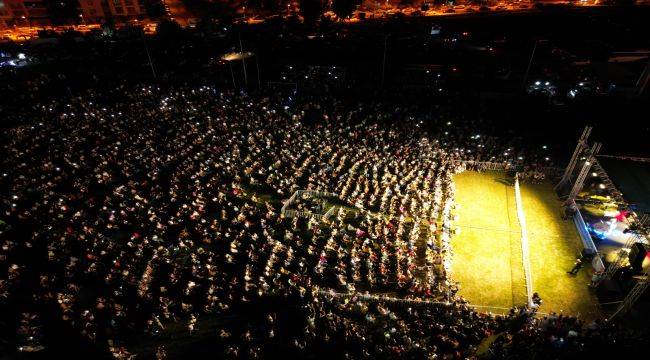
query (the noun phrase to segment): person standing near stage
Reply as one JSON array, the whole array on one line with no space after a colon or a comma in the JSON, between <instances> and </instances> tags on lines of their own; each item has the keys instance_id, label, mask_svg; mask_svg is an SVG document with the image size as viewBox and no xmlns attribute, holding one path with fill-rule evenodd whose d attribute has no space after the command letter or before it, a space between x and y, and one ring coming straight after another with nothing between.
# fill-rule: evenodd
<instances>
[{"instance_id":1,"label":"person standing near stage","mask_svg":"<svg viewBox=\"0 0 650 360\"><path fill-rule=\"evenodd\" d=\"M562 217L564 221L565 220L566 220L573 217L574 215L578 210L577 205L574 203L576 202L571 202L570 204L566 205L564 210L565 210Z\"/></svg>"},{"instance_id":2,"label":"person standing near stage","mask_svg":"<svg viewBox=\"0 0 650 360\"><path fill-rule=\"evenodd\" d=\"M576 275L582 267L583 266L583 262L581 258L577 258L576 262L575 262L573 267L568 273L572 275Z\"/></svg>"}]
</instances>

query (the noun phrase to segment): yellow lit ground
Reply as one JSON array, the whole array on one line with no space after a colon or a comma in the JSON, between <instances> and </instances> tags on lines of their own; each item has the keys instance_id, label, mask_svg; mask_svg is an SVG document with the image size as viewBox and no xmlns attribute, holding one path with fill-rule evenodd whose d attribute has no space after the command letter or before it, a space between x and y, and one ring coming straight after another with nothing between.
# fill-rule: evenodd
<instances>
[{"instance_id":1,"label":"yellow lit ground","mask_svg":"<svg viewBox=\"0 0 650 360\"><path fill-rule=\"evenodd\" d=\"M521 254L520 230L516 213L514 190L503 173L495 172L477 173L468 171L455 176L457 209L459 233L452 238L453 259L451 273L451 278L461 284L459 294L467 299L472 305L487 306L481 310L497 312L526 302L525 282Z\"/></svg>"},{"instance_id":2,"label":"yellow lit ground","mask_svg":"<svg viewBox=\"0 0 650 360\"><path fill-rule=\"evenodd\" d=\"M451 273L452 279L460 282L460 294L474 305L489 306L478 309L499 312L499 309L524 304L526 300L525 284L521 252L520 231L514 198L514 189L503 172L476 173L468 171L455 176L457 210L460 233L451 240L454 254ZM529 236L530 257L534 291L538 292L544 301L540 311L545 313L555 311L591 318L597 315L594 298L586 286L590 279L589 266L585 266L577 277L572 277L567 274L580 250L580 240L572 222L561 220L560 205L550 184L522 184L522 198Z\"/></svg>"},{"instance_id":3,"label":"yellow lit ground","mask_svg":"<svg viewBox=\"0 0 650 360\"><path fill-rule=\"evenodd\" d=\"M529 243L533 284L533 289L538 292L544 301L540 311L545 312L555 311L573 315L578 315L583 318L590 319L599 315L595 297L589 290L587 286L593 273L590 264L586 264L576 277L568 275L567 271L571 269L582 248L580 239L574 224L571 220L564 221L561 217L560 207L561 203L557 198L550 183L521 185L522 198L529 236Z\"/></svg>"}]
</instances>

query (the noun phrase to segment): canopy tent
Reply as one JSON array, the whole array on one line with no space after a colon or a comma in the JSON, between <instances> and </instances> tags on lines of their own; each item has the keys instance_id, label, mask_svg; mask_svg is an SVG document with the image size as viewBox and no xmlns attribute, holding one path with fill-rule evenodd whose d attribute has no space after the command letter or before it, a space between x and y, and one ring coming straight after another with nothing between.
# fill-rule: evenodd
<instances>
[{"instance_id":1,"label":"canopy tent","mask_svg":"<svg viewBox=\"0 0 650 360\"><path fill-rule=\"evenodd\" d=\"M598 156L598 160L601 165L617 188L622 192L625 199L639 214L644 213L650 213L650 161L643 161L621 158Z\"/></svg>"}]
</instances>

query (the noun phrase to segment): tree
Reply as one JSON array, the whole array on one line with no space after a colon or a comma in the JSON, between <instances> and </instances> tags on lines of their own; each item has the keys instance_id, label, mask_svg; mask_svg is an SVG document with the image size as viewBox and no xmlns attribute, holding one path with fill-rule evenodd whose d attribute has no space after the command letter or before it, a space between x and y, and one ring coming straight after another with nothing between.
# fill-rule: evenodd
<instances>
[{"instance_id":1,"label":"tree","mask_svg":"<svg viewBox=\"0 0 650 360\"><path fill-rule=\"evenodd\" d=\"M278 0L262 0L262 9L269 12L276 13L280 8L280 1Z\"/></svg>"},{"instance_id":2,"label":"tree","mask_svg":"<svg viewBox=\"0 0 650 360\"><path fill-rule=\"evenodd\" d=\"M257 10L261 9L263 5L261 0L247 0L243 2L243 6L246 6L247 9L252 9Z\"/></svg>"},{"instance_id":3,"label":"tree","mask_svg":"<svg viewBox=\"0 0 650 360\"><path fill-rule=\"evenodd\" d=\"M48 11L49 16L51 20L54 25L58 25L71 24L77 22L79 18L79 9L78 11L79 3L77 0L45 0L44 2Z\"/></svg>"},{"instance_id":4,"label":"tree","mask_svg":"<svg viewBox=\"0 0 650 360\"><path fill-rule=\"evenodd\" d=\"M321 0L300 0L300 11L303 17L306 24L314 24L320 17L323 12L323 5Z\"/></svg>"},{"instance_id":5,"label":"tree","mask_svg":"<svg viewBox=\"0 0 650 360\"><path fill-rule=\"evenodd\" d=\"M604 3L611 5L620 6L631 6L635 4L635 0L608 0Z\"/></svg>"},{"instance_id":6,"label":"tree","mask_svg":"<svg viewBox=\"0 0 650 360\"><path fill-rule=\"evenodd\" d=\"M165 15L165 11L164 4L162 0L144 0L143 2L146 14L150 17L153 18L157 18L161 17Z\"/></svg>"},{"instance_id":7,"label":"tree","mask_svg":"<svg viewBox=\"0 0 650 360\"><path fill-rule=\"evenodd\" d=\"M205 0L182 0L183 3L190 12L201 16L202 17L210 19L217 19L228 22L235 18L235 7L231 2L218 0L211 1Z\"/></svg>"},{"instance_id":8,"label":"tree","mask_svg":"<svg viewBox=\"0 0 650 360\"><path fill-rule=\"evenodd\" d=\"M174 42L179 40L184 36L184 32L181 26L176 22L172 20L164 19L157 25L156 30L156 37L165 43Z\"/></svg>"},{"instance_id":9,"label":"tree","mask_svg":"<svg viewBox=\"0 0 650 360\"><path fill-rule=\"evenodd\" d=\"M361 4L361 0L333 0L332 5L332 9L339 19L344 19L349 17L353 12L356 6Z\"/></svg>"}]
</instances>

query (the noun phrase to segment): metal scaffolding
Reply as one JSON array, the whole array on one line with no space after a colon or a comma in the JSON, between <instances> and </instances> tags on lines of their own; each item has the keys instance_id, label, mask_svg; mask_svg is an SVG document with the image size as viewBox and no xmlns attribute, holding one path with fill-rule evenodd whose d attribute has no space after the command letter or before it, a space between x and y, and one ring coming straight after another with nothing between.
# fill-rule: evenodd
<instances>
[{"instance_id":1,"label":"metal scaffolding","mask_svg":"<svg viewBox=\"0 0 650 360\"><path fill-rule=\"evenodd\" d=\"M647 289L650 285L650 266L644 273L642 279L638 281L635 285L630 291L614 313L610 316L608 320L612 320L618 315L626 312L630 310L638 299Z\"/></svg>"},{"instance_id":2,"label":"metal scaffolding","mask_svg":"<svg viewBox=\"0 0 650 360\"><path fill-rule=\"evenodd\" d=\"M595 286L599 285L603 280L607 279L611 279L618 270L622 267L629 255L632 245L636 242L636 238L634 234L629 234L624 245L622 246L617 255L615 260L608 266L603 274L594 283Z\"/></svg>"},{"instance_id":3,"label":"metal scaffolding","mask_svg":"<svg viewBox=\"0 0 650 360\"><path fill-rule=\"evenodd\" d=\"M648 214L642 214L638 219L640 225L642 226L646 226L650 225L650 215Z\"/></svg>"},{"instance_id":4,"label":"metal scaffolding","mask_svg":"<svg viewBox=\"0 0 650 360\"><path fill-rule=\"evenodd\" d=\"M599 176L614 198L620 203L625 204L622 194L614 185L596 158L602 144L595 142L590 149L587 140L592 130L588 125L583 131L569 163L566 168L562 177L554 189L559 193L565 191L569 185L570 189L565 205L575 204L575 199L583 187L586 178L593 166L595 174ZM610 263L602 274L593 281L592 286L598 286L606 279L612 279L617 272L626 264L632 247L639 239L640 235L629 233L624 244L618 252L614 261ZM650 287L650 267L644 271L641 279L634 286L626 296L614 313L608 318L611 319L630 310L639 297ZM584 162L572 186L571 181L576 167L581 157ZM650 216L646 214L637 219L642 227L650 221Z\"/></svg>"},{"instance_id":5,"label":"metal scaffolding","mask_svg":"<svg viewBox=\"0 0 650 360\"><path fill-rule=\"evenodd\" d=\"M600 143L594 143L591 149L585 149L586 159L580 172L577 177L573 186L566 200L567 204L574 200L582 188L585 180L588 174L592 164L596 161L595 155L600 151L601 145Z\"/></svg>"},{"instance_id":6,"label":"metal scaffolding","mask_svg":"<svg viewBox=\"0 0 650 360\"><path fill-rule=\"evenodd\" d=\"M569 181L577 163L578 158L584 149L588 147L587 140L592 131L592 127L586 126L580 138L568 165L567 166L564 173L562 177L556 186L554 190L558 191Z\"/></svg>"},{"instance_id":7,"label":"metal scaffolding","mask_svg":"<svg viewBox=\"0 0 650 360\"><path fill-rule=\"evenodd\" d=\"M624 208L629 210L623 195L617 188L606 172L601 165L597 158L595 158L592 164L593 171L595 172L601 181L606 187L610 196L612 196L618 204L624 204ZM602 157L599 154L598 157Z\"/></svg>"}]
</instances>

